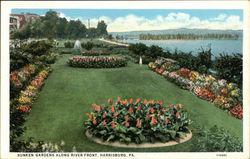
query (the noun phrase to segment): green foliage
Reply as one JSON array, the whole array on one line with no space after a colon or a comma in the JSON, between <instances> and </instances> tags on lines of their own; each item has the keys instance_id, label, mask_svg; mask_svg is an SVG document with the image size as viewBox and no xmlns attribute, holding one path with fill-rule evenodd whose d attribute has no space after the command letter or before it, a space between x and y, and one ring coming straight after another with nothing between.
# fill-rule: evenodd
<instances>
[{"instance_id":1,"label":"green foliage","mask_svg":"<svg viewBox=\"0 0 250 159\"><path fill-rule=\"evenodd\" d=\"M64 43L65 48L73 48L74 46L74 42L72 42L68 41Z\"/></svg>"},{"instance_id":2,"label":"green foliage","mask_svg":"<svg viewBox=\"0 0 250 159\"><path fill-rule=\"evenodd\" d=\"M176 60L180 66L180 67L185 68L186 68L197 71L201 73L207 73L209 68L213 67L212 66L212 56L211 49L206 50L202 49L196 56L191 53L192 52L188 53L174 51L176 52L172 54L167 54L164 56L175 60Z\"/></svg>"},{"instance_id":3,"label":"green foliage","mask_svg":"<svg viewBox=\"0 0 250 159\"><path fill-rule=\"evenodd\" d=\"M145 55L147 50L148 50L148 48L145 44L141 43L137 43L135 44L130 44L128 48L128 49L134 53L134 54L138 55L142 56L140 55Z\"/></svg>"},{"instance_id":4,"label":"green foliage","mask_svg":"<svg viewBox=\"0 0 250 159\"><path fill-rule=\"evenodd\" d=\"M81 46L87 50L91 50L94 46L94 43L89 41L86 43L81 43Z\"/></svg>"},{"instance_id":5,"label":"green foliage","mask_svg":"<svg viewBox=\"0 0 250 159\"><path fill-rule=\"evenodd\" d=\"M97 27L97 31L99 35L107 35L108 34L107 31L107 24L104 24L106 23L102 20L103 21L98 22Z\"/></svg>"},{"instance_id":6,"label":"green foliage","mask_svg":"<svg viewBox=\"0 0 250 159\"><path fill-rule=\"evenodd\" d=\"M220 128L216 126L214 126L208 131L203 128L198 128L197 132L196 133L197 136L195 141L193 142L192 149L193 152L243 152L243 145L239 140L239 139L232 135L227 131L223 128Z\"/></svg>"},{"instance_id":7,"label":"green foliage","mask_svg":"<svg viewBox=\"0 0 250 159\"><path fill-rule=\"evenodd\" d=\"M184 135L185 136L189 131L188 127L191 122L188 117L187 112L183 109L183 105L179 104L175 105L164 106L162 102L158 101L146 101L142 102L138 98L135 103L133 99L127 100L122 100L118 98L114 107L112 99L109 99L110 106L99 106L93 103L93 111L87 114L88 118L85 122L85 128L93 135L97 137L101 138L105 141L117 141L125 143L133 142L139 144L145 142L165 142L169 141L174 140L178 141L179 138Z\"/></svg>"},{"instance_id":8,"label":"green foliage","mask_svg":"<svg viewBox=\"0 0 250 159\"><path fill-rule=\"evenodd\" d=\"M147 52L147 56L153 58L157 58L158 56L162 56L163 53L163 49L160 47L156 45L153 45L149 47Z\"/></svg>"},{"instance_id":9,"label":"green foliage","mask_svg":"<svg viewBox=\"0 0 250 159\"><path fill-rule=\"evenodd\" d=\"M84 38L88 37L89 38L99 37L105 34L106 36L107 32L107 29L106 31L107 26L104 21L99 22L97 26L97 28L91 28L87 29L85 25L78 19L79 20L73 20L67 21L67 19L65 18L60 18L58 13L54 11L48 11L45 16L41 16L40 18L35 21L24 26L21 30L17 30L11 33L11 38L14 39L18 39L39 38L46 38L51 39L56 38L60 38L75 39Z\"/></svg>"},{"instance_id":10,"label":"green foliage","mask_svg":"<svg viewBox=\"0 0 250 159\"><path fill-rule=\"evenodd\" d=\"M86 57L74 57L69 59L67 63L71 66L74 67L91 68L108 68L125 67L127 65L127 61L123 58L119 57L104 57L106 56L99 57L90 56Z\"/></svg>"},{"instance_id":11,"label":"green foliage","mask_svg":"<svg viewBox=\"0 0 250 159\"><path fill-rule=\"evenodd\" d=\"M214 68L217 72L218 70L218 75L219 77L227 80L228 81L236 83L241 87L242 87L243 77L243 59L242 54L236 54L230 55L220 54L220 56L215 58L214 65L213 69Z\"/></svg>"},{"instance_id":12,"label":"green foliage","mask_svg":"<svg viewBox=\"0 0 250 159\"><path fill-rule=\"evenodd\" d=\"M32 55L36 56L47 55L50 51L50 50L53 46L51 42L50 41L46 41L45 40L41 41L33 41L30 43L22 45L20 48L23 52L26 52Z\"/></svg>"},{"instance_id":13,"label":"green foliage","mask_svg":"<svg viewBox=\"0 0 250 159\"><path fill-rule=\"evenodd\" d=\"M33 138L29 138L29 140L15 141L15 144L11 144L14 145L10 147L10 151L13 152L63 152L62 147L56 144L51 143L47 143L43 141L34 141L34 139Z\"/></svg>"}]
</instances>

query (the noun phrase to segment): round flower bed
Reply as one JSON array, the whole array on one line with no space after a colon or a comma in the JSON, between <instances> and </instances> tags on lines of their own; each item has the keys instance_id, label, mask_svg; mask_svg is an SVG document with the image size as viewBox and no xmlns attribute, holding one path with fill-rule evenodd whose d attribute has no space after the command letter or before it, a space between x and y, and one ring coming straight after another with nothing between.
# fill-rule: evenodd
<instances>
[{"instance_id":1,"label":"round flower bed","mask_svg":"<svg viewBox=\"0 0 250 159\"><path fill-rule=\"evenodd\" d=\"M73 67L91 68L108 68L123 67L127 65L127 61L124 58L120 57L94 57L88 56L90 57L73 57L68 60L68 64Z\"/></svg>"},{"instance_id":2,"label":"round flower bed","mask_svg":"<svg viewBox=\"0 0 250 159\"><path fill-rule=\"evenodd\" d=\"M108 99L109 106L99 106L93 103L93 110L91 113L87 113L88 119L86 120L84 125L87 130L88 136L92 136L100 139L104 142L114 142L130 144L155 143L164 143L168 142L177 141L189 134L190 138L190 132L188 127L191 122L188 117L187 112L182 108L185 107L181 104L171 105L165 105L160 101L148 101L146 100L142 101L138 98L135 102L133 99L127 100L128 99L122 100L118 96L118 99L114 104L112 99Z\"/></svg>"},{"instance_id":3,"label":"round flower bed","mask_svg":"<svg viewBox=\"0 0 250 159\"><path fill-rule=\"evenodd\" d=\"M101 51L97 52L98 51L85 51L81 53L81 55L86 56L94 56L107 55L111 55L105 51Z\"/></svg>"}]
</instances>

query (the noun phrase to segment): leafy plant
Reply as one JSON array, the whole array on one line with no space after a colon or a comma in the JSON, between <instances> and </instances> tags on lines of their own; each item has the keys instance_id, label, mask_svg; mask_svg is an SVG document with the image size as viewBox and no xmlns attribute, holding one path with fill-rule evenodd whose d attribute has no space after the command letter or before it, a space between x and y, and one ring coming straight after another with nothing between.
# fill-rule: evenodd
<instances>
[{"instance_id":1,"label":"leafy plant","mask_svg":"<svg viewBox=\"0 0 250 159\"><path fill-rule=\"evenodd\" d=\"M87 50L91 50L94 46L94 43L89 41L86 43L81 43L81 46Z\"/></svg>"},{"instance_id":2,"label":"leafy plant","mask_svg":"<svg viewBox=\"0 0 250 159\"><path fill-rule=\"evenodd\" d=\"M221 78L228 80L228 81L237 83L240 87L242 87L243 77L243 62L242 58L243 58L241 54L236 54L230 55L220 54L220 56L215 58L214 64L214 68L217 72L218 70L218 76Z\"/></svg>"},{"instance_id":3,"label":"leafy plant","mask_svg":"<svg viewBox=\"0 0 250 159\"><path fill-rule=\"evenodd\" d=\"M216 126L215 126L208 130L208 131L203 128L199 128L196 133L197 136L195 141L193 143L192 148L191 148L193 152L241 152L243 151L243 147L242 142L239 141L239 139L232 135L226 130L224 128L220 128Z\"/></svg>"},{"instance_id":4,"label":"leafy plant","mask_svg":"<svg viewBox=\"0 0 250 159\"><path fill-rule=\"evenodd\" d=\"M73 48L74 47L74 43L69 41L68 41L64 43L65 48Z\"/></svg>"},{"instance_id":5,"label":"leafy plant","mask_svg":"<svg viewBox=\"0 0 250 159\"><path fill-rule=\"evenodd\" d=\"M105 141L117 141L127 143L133 142L138 144L145 142L165 142L169 141L174 140L178 141L180 137L185 136L186 133L189 133L189 129L188 127L191 122L188 118L187 112L183 108L182 104L164 106L162 101L153 101L155 100L148 101L146 100L142 101L138 98L135 102L132 98L128 101L127 99L123 100L119 96L118 99L114 104L112 99L108 99L109 106L99 106L93 103L93 110L91 113L87 113L88 118L85 122L85 128L93 135L97 137L101 138Z\"/></svg>"}]
</instances>

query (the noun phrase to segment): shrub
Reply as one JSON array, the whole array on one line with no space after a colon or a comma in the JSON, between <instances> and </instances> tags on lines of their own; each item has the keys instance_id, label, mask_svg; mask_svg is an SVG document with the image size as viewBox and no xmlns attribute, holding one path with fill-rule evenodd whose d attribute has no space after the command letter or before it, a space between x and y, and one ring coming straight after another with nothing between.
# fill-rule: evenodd
<instances>
[{"instance_id":1,"label":"shrub","mask_svg":"<svg viewBox=\"0 0 250 159\"><path fill-rule=\"evenodd\" d=\"M73 48L74 47L74 43L69 41L68 41L64 43L65 48Z\"/></svg>"},{"instance_id":2,"label":"shrub","mask_svg":"<svg viewBox=\"0 0 250 159\"><path fill-rule=\"evenodd\" d=\"M44 40L42 41L33 41L30 43L22 45L20 48L23 52L26 52L32 55L39 56L43 55L47 55L50 51L50 50L53 46L53 43L49 41Z\"/></svg>"},{"instance_id":3,"label":"shrub","mask_svg":"<svg viewBox=\"0 0 250 159\"><path fill-rule=\"evenodd\" d=\"M142 56L140 55L146 55L146 50L147 52L148 48L145 44L141 43L137 43L135 44L130 44L128 48L128 49L134 53L134 54Z\"/></svg>"},{"instance_id":4,"label":"shrub","mask_svg":"<svg viewBox=\"0 0 250 159\"><path fill-rule=\"evenodd\" d=\"M146 56L153 58L157 58L158 56L162 56L163 52L163 49L161 47L154 45L153 45L149 47L146 53Z\"/></svg>"},{"instance_id":5,"label":"shrub","mask_svg":"<svg viewBox=\"0 0 250 159\"><path fill-rule=\"evenodd\" d=\"M208 131L207 131L204 129L198 129L197 133L197 137L195 141L193 142L192 149L193 152L243 152L243 147L242 142L239 141L239 139L229 133L229 132L222 128L217 128L219 127L215 126Z\"/></svg>"},{"instance_id":6,"label":"shrub","mask_svg":"<svg viewBox=\"0 0 250 159\"><path fill-rule=\"evenodd\" d=\"M94 46L94 43L89 41L86 43L81 43L81 46L87 50L91 50Z\"/></svg>"},{"instance_id":7,"label":"shrub","mask_svg":"<svg viewBox=\"0 0 250 159\"><path fill-rule=\"evenodd\" d=\"M182 104L164 106L163 103L164 102L151 100L151 101L144 100L143 102L138 98L135 102L132 98L128 101L128 99L122 100L118 96L118 100L114 104L112 99L108 99L109 106L99 106L93 103L93 112L86 114L88 117L84 124L89 133L97 137L101 138L105 141L117 141L127 143L133 142L135 143L152 142L152 143L160 141L161 142L165 142L173 140L178 140L181 136L185 136L186 133L189 133L189 129L188 127L191 122L188 118L187 112L183 108Z\"/></svg>"},{"instance_id":8,"label":"shrub","mask_svg":"<svg viewBox=\"0 0 250 159\"><path fill-rule=\"evenodd\" d=\"M110 68L119 67L123 67L127 65L127 61L123 58L119 57L94 57L88 56L90 57L75 57L71 58L68 60L68 64L73 67L91 68Z\"/></svg>"},{"instance_id":9,"label":"shrub","mask_svg":"<svg viewBox=\"0 0 250 159\"><path fill-rule=\"evenodd\" d=\"M24 140L20 141L16 141L14 145L12 146L11 147L10 151L13 152L63 152L62 147L58 145L55 143L47 143L43 141L34 141L33 137L32 139L31 137L30 139L26 141Z\"/></svg>"},{"instance_id":10,"label":"shrub","mask_svg":"<svg viewBox=\"0 0 250 159\"><path fill-rule=\"evenodd\" d=\"M218 70L218 76L221 78L228 80L228 81L236 83L242 88L243 72L243 65L242 54L236 54L230 55L220 54L220 56L215 58L214 64L214 68L217 72Z\"/></svg>"}]
</instances>

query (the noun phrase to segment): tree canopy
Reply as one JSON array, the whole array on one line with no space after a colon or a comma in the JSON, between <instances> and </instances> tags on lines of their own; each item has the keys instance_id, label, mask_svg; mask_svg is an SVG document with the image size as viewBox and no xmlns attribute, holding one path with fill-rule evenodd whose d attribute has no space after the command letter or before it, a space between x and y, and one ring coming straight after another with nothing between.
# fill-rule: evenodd
<instances>
[{"instance_id":1,"label":"tree canopy","mask_svg":"<svg viewBox=\"0 0 250 159\"><path fill-rule=\"evenodd\" d=\"M48 11L45 16L42 16L37 20L27 24L21 29L15 31L11 33L11 38L16 39L38 38L50 38L48 39L57 38L62 38L73 39L84 38L88 37L91 38L100 37L104 35L108 35L107 28L107 24L103 21L98 22L97 27L98 28L91 28L87 29L85 25L78 19L79 20L72 20L68 21L66 20L68 19L59 17L58 13L54 11Z\"/></svg>"}]
</instances>

